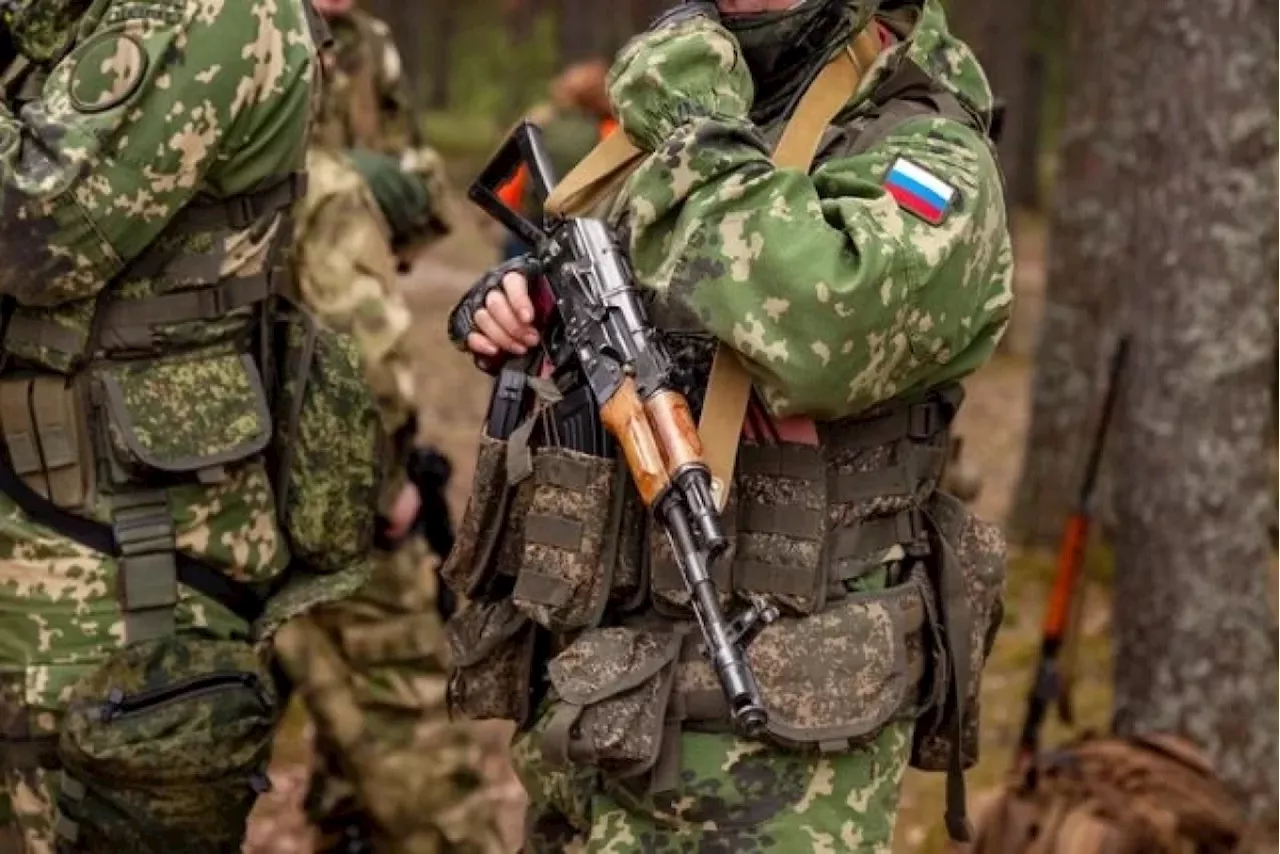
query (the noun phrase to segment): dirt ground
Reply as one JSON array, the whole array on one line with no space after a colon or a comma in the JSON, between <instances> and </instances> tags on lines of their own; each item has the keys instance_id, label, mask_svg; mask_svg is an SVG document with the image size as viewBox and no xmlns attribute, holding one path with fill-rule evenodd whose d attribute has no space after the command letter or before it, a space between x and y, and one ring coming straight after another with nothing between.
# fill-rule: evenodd
<instances>
[{"instance_id":1,"label":"dirt ground","mask_svg":"<svg viewBox=\"0 0 1280 854\"><path fill-rule=\"evenodd\" d=\"M472 368L468 357L451 349L444 339L445 318L460 293L474 280L475 273L494 258L492 246L478 229L464 227L424 258L405 282L405 291L419 322L414 344L424 371L446 379L436 400L425 401L433 438L454 461L455 475L449 496L456 518L463 508L472 478L475 436L487 402L490 381ZM1029 351L1039 307L1042 240L1025 242L1027 257L1020 258L1020 317L1015 346L966 382L967 398L958 423L968 461L982 473L983 487L975 506L988 519L1003 520L1012 500L1028 417ZM997 789L1010 760L1038 646L1037 630L1050 567L1039 561L1015 555L1011 563L1006 620L984 682L982 763L969 776L971 806L976 810ZM309 750L304 716L294 708L279 741L272 773L277 789L258 805L245 849L252 854L307 854L312 841L298 807L304 788ZM1076 691L1077 716L1082 727L1104 727L1109 706L1107 633L1109 609L1102 586L1090 591L1077 670L1090 676ZM942 776L908 772L895 847L898 852L943 850ZM492 724L478 726L489 748L493 797L500 802L513 852L518 846L524 797L504 757L509 728ZM1060 737L1064 730L1052 724L1049 737Z\"/></svg>"}]
</instances>

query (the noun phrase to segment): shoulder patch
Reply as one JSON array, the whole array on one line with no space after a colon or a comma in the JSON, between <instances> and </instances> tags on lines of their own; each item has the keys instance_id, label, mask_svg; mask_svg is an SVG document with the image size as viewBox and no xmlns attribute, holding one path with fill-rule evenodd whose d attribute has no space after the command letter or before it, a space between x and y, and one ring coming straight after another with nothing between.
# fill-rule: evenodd
<instances>
[{"instance_id":1,"label":"shoulder patch","mask_svg":"<svg viewBox=\"0 0 1280 854\"><path fill-rule=\"evenodd\" d=\"M883 185L901 207L931 225L941 225L945 220L959 198L958 189L918 163L907 158L898 157L885 175Z\"/></svg>"},{"instance_id":2,"label":"shoulder patch","mask_svg":"<svg viewBox=\"0 0 1280 854\"><path fill-rule=\"evenodd\" d=\"M69 94L73 108L84 113L102 112L123 103L134 94L143 80L148 64L148 56L139 42L132 36L118 32L107 32L93 38L77 49L70 77Z\"/></svg>"}]
</instances>

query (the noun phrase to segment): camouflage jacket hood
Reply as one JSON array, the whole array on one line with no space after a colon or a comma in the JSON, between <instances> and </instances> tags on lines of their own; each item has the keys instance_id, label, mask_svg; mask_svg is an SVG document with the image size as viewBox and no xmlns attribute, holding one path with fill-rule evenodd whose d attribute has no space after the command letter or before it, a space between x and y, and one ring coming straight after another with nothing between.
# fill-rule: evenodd
<instances>
[{"instance_id":1,"label":"camouflage jacket hood","mask_svg":"<svg viewBox=\"0 0 1280 854\"><path fill-rule=\"evenodd\" d=\"M872 91L890 76L904 59L912 61L928 74L933 80L953 94L966 106L983 116L989 116L992 108L993 96L984 72L970 48L950 33L940 0L926 0L921 5L911 4L895 10L882 12L877 18L896 33L900 40L881 53L860 86L852 105L856 108L862 106Z\"/></svg>"}]
</instances>

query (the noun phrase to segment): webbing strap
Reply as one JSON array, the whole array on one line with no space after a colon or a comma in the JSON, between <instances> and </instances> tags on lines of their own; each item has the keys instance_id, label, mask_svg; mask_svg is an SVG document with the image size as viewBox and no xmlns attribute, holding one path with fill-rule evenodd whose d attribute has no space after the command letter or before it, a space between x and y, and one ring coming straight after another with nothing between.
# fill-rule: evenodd
<instances>
[{"instance_id":1,"label":"webbing strap","mask_svg":"<svg viewBox=\"0 0 1280 854\"><path fill-rule=\"evenodd\" d=\"M14 345L24 345L24 349L33 350L51 350L59 353L72 354L79 353L83 350L87 337L84 330L71 328L41 317L26 313L15 313L11 318L5 333L5 350L11 351L18 348Z\"/></svg>"},{"instance_id":2,"label":"webbing strap","mask_svg":"<svg viewBox=\"0 0 1280 854\"><path fill-rule=\"evenodd\" d=\"M221 199L197 198L183 208L166 229L166 234L227 229L238 230L247 228L268 215L288 209L296 201L304 197L307 185L307 176L304 171L290 174L263 188Z\"/></svg>"},{"instance_id":3,"label":"webbing strap","mask_svg":"<svg viewBox=\"0 0 1280 854\"><path fill-rule=\"evenodd\" d=\"M263 301L271 294L269 275L264 272L255 275L231 279L215 286L138 299L116 299L103 310L101 333L104 337L121 329L213 319L221 317L234 310Z\"/></svg>"},{"instance_id":4,"label":"webbing strap","mask_svg":"<svg viewBox=\"0 0 1280 854\"><path fill-rule=\"evenodd\" d=\"M0 452L0 491L11 500L33 521L100 553L117 556L121 554L111 527L86 517L65 512L32 490L14 471L5 455ZM175 557L178 581L217 602L247 623L253 624L262 614L265 602L252 588L231 578L224 572L196 558L177 551Z\"/></svg>"},{"instance_id":5,"label":"webbing strap","mask_svg":"<svg viewBox=\"0 0 1280 854\"><path fill-rule=\"evenodd\" d=\"M117 571L118 595L124 618L125 643L135 643L173 635L176 629L174 609L178 602L175 530L166 492L162 490L147 490L112 497L113 534L120 552Z\"/></svg>"},{"instance_id":6,"label":"webbing strap","mask_svg":"<svg viewBox=\"0 0 1280 854\"><path fill-rule=\"evenodd\" d=\"M776 167L808 171L823 133L835 117L854 95L866 71L879 53L879 40L872 27L864 27L845 50L841 51L826 65L803 95L794 114L785 127L772 158ZM751 394L751 378L740 356L725 344L719 344L716 349L699 424L699 428L719 509L724 510L733 476L742 428Z\"/></svg>"}]
</instances>

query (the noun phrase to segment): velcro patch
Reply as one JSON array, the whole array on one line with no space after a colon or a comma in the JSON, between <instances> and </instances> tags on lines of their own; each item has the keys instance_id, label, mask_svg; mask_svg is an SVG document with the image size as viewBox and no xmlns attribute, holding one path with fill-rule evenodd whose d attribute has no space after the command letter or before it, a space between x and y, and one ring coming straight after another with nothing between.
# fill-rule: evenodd
<instances>
[{"instance_id":1,"label":"velcro patch","mask_svg":"<svg viewBox=\"0 0 1280 854\"><path fill-rule=\"evenodd\" d=\"M883 185L901 207L931 225L941 225L959 197L957 188L943 180L934 173L912 160L899 156L884 177Z\"/></svg>"}]
</instances>

